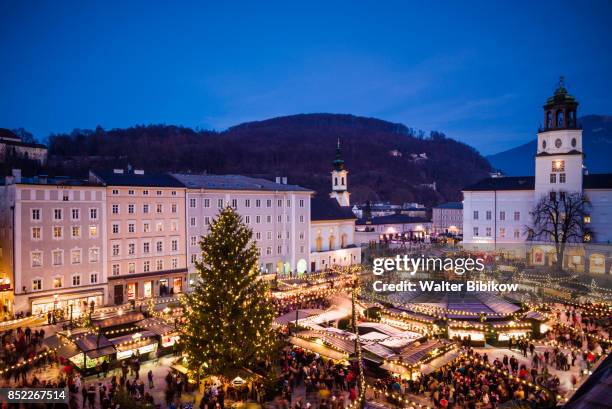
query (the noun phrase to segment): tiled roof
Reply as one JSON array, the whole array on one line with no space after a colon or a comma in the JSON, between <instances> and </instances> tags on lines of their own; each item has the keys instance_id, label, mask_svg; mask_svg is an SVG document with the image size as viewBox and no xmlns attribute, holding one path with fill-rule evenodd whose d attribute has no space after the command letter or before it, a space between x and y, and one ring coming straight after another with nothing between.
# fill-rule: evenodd
<instances>
[{"instance_id":1,"label":"tiled roof","mask_svg":"<svg viewBox=\"0 0 612 409\"><path fill-rule=\"evenodd\" d=\"M117 173L113 171L92 171L93 174L103 183L108 186L131 186L154 187L173 187L180 188L185 186L180 181L168 174L153 174L144 172L143 174L139 174L131 172Z\"/></svg>"},{"instance_id":2,"label":"tiled roof","mask_svg":"<svg viewBox=\"0 0 612 409\"><path fill-rule=\"evenodd\" d=\"M446 202L433 207L433 208L442 209L456 209L460 210L463 209L463 205L462 202Z\"/></svg>"},{"instance_id":3,"label":"tiled roof","mask_svg":"<svg viewBox=\"0 0 612 409\"><path fill-rule=\"evenodd\" d=\"M519 177L506 177L488 178L480 181L475 184L463 189L465 191L482 191L505 190L534 190L535 184L535 176L521 176ZM606 174L589 174L583 176L583 189L612 189L612 174L608 173Z\"/></svg>"},{"instance_id":4,"label":"tiled roof","mask_svg":"<svg viewBox=\"0 0 612 409\"><path fill-rule=\"evenodd\" d=\"M611 172L606 174L593 174L585 175L583 179L583 189L612 189L612 176Z\"/></svg>"},{"instance_id":5,"label":"tiled roof","mask_svg":"<svg viewBox=\"0 0 612 409\"><path fill-rule=\"evenodd\" d=\"M535 182L535 176L522 176L520 177L500 177L484 179L474 184L463 189L465 191L482 191L505 190L534 190Z\"/></svg>"},{"instance_id":6,"label":"tiled roof","mask_svg":"<svg viewBox=\"0 0 612 409\"><path fill-rule=\"evenodd\" d=\"M430 221L426 218L418 217L412 217L407 215L401 214L394 214L385 216L375 217L368 219L362 218L357 220L356 225L375 225L396 224L419 223L426 223Z\"/></svg>"},{"instance_id":7,"label":"tiled roof","mask_svg":"<svg viewBox=\"0 0 612 409\"><path fill-rule=\"evenodd\" d=\"M269 191L297 191L308 192L310 190L297 185L283 184L274 182L266 179L249 177L238 175L221 175L199 174L187 174L173 173L172 176L181 182L187 188L221 190Z\"/></svg>"},{"instance_id":8,"label":"tiled roof","mask_svg":"<svg viewBox=\"0 0 612 409\"><path fill-rule=\"evenodd\" d=\"M311 198L311 221L342 220L353 220L357 218L353 213L350 207L343 207L334 199L326 195L321 194L317 194Z\"/></svg>"}]
</instances>

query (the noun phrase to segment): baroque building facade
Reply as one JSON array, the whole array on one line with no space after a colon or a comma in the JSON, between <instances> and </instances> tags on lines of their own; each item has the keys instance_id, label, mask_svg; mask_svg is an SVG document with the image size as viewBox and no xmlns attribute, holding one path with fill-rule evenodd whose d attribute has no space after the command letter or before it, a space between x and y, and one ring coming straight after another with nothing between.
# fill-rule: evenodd
<instances>
[{"instance_id":1,"label":"baroque building facade","mask_svg":"<svg viewBox=\"0 0 612 409\"><path fill-rule=\"evenodd\" d=\"M556 255L553 243L542 240L532 242L527 234L528 228L533 222L532 213L539 200L546 196L559 198L563 195L575 193L583 194L590 200L589 213L583 221L593 234L578 242L569 244L564 256L563 264L566 268L581 272L610 274L612 266L612 253L609 244L612 239L612 174L589 174L584 164L585 153L583 149L582 130L577 121L578 101L570 95L561 80L557 89L544 105L544 125L537 134L537 150L535 154L535 176L513 177L494 177L483 180L463 190L463 222L464 246L469 249L501 252L509 256L526 258L531 264L540 266L553 265Z\"/></svg>"}]
</instances>

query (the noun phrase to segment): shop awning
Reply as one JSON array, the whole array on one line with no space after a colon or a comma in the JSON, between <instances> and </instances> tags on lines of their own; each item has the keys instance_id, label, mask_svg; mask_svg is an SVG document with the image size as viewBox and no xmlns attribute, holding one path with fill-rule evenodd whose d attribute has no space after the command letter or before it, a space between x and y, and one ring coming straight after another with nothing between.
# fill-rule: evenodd
<instances>
[{"instance_id":1,"label":"shop awning","mask_svg":"<svg viewBox=\"0 0 612 409\"><path fill-rule=\"evenodd\" d=\"M160 320L156 319L149 318L142 321L138 324L142 327L158 336L163 336L171 333L175 331L174 327Z\"/></svg>"},{"instance_id":2,"label":"shop awning","mask_svg":"<svg viewBox=\"0 0 612 409\"><path fill-rule=\"evenodd\" d=\"M113 345L104 335L90 334L85 335L79 335L75 341L76 344L80 350L84 352L88 352L108 347L112 347Z\"/></svg>"},{"instance_id":3,"label":"shop awning","mask_svg":"<svg viewBox=\"0 0 612 409\"><path fill-rule=\"evenodd\" d=\"M44 345L51 349L54 349L57 355L65 359L69 359L81 353L75 344L68 340L62 339L57 335L53 335L43 340L43 345Z\"/></svg>"},{"instance_id":4,"label":"shop awning","mask_svg":"<svg viewBox=\"0 0 612 409\"><path fill-rule=\"evenodd\" d=\"M130 324L144 320L144 316L141 312L135 311L131 311L122 314L107 318L99 320L95 320L94 325L102 329L107 328L121 326L125 325Z\"/></svg>"},{"instance_id":5,"label":"shop awning","mask_svg":"<svg viewBox=\"0 0 612 409\"><path fill-rule=\"evenodd\" d=\"M111 346L107 346L107 347L102 348L86 352L87 357L91 359L99 358L100 357L114 354L116 352L115 348Z\"/></svg>"},{"instance_id":6,"label":"shop awning","mask_svg":"<svg viewBox=\"0 0 612 409\"><path fill-rule=\"evenodd\" d=\"M347 354L340 352L311 341L296 337L291 337L289 341L292 345L300 347L313 352L323 356L338 361L345 360L349 357Z\"/></svg>"}]
</instances>

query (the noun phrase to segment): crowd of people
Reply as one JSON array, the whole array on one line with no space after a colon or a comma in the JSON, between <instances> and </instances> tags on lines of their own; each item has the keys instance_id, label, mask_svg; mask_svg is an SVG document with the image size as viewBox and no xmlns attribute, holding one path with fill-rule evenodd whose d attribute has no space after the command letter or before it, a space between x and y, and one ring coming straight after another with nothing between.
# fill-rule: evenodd
<instances>
[{"instance_id":1,"label":"crowd of people","mask_svg":"<svg viewBox=\"0 0 612 409\"><path fill-rule=\"evenodd\" d=\"M281 370L281 393L275 402L276 408L281 409L295 408L300 409L315 407L322 409L339 409L343 408L358 398L357 373L356 368L335 363L331 360L325 359L318 355L299 348L285 348L282 352L279 363ZM303 388L304 395L300 394L300 398L295 398L297 389Z\"/></svg>"},{"instance_id":2,"label":"crowd of people","mask_svg":"<svg viewBox=\"0 0 612 409\"><path fill-rule=\"evenodd\" d=\"M408 394L426 396L430 398L436 408L469 409L473 408L492 409L507 401L512 400L527 401L533 408L547 408L554 405L554 392L530 387L522 382L532 380L524 365L517 365L512 369L509 358L507 365L496 359L492 364L488 363L488 357L468 348L459 357L438 369L428 374L422 374L415 380L401 380L394 378L378 381L377 387L402 396ZM495 369L505 369L511 371L514 376L507 376Z\"/></svg>"},{"instance_id":3,"label":"crowd of people","mask_svg":"<svg viewBox=\"0 0 612 409\"><path fill-rule=\"evenodd\" d=\"M3 332L0 338L3 346L0 350L0 368L8 368L17 366L11 370L4 373L5 378L9 379L12 377L15 383L20 381L24 383L27 381L27 375L30 370L35 367L47 364L47 359L27 362L42 352L45 333L43 329L37 329L33 330L28 327L24 329L20 327L15 329L11 329Z\"/></svg>"}]
</instances>

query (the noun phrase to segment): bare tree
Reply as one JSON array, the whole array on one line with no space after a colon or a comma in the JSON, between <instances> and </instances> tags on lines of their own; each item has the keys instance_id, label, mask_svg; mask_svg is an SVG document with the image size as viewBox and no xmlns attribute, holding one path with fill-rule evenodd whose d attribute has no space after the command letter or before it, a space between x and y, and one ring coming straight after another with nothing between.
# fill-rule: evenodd
<instances>
[{"instance_id":1,"label":"bare tree","mask_svg":"<svg viewBox=\"0 0 612 409\"><path fill-rule=\"evenodd\" d=\"M529 241L554 242L556 257L556 270L563 270L563 257L568 243L578 243L592 239L592 234L585 221L589 214L590 202L584 193L550 192L550 194L541 198L530 213L532 217L532 226L525 226Z\"/></svg>"}]
</instances>

